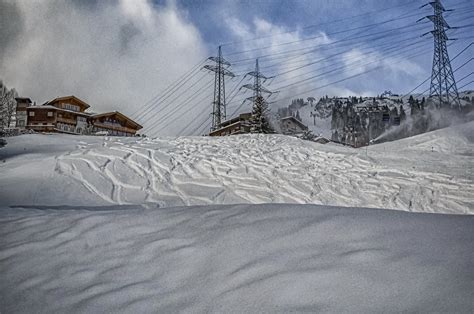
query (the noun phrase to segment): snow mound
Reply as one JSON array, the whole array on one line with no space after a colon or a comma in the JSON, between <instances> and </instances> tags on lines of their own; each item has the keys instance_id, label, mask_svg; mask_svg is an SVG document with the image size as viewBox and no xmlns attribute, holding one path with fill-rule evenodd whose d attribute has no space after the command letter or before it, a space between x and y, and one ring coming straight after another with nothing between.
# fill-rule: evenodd
<instances>
[{"instance_id":1,"label":"snow mound","mask_svg":"<svg viewBox=\"0 0 474 314\"><path fill-rule=\"evenodd\" d=\"M24 135L10 138L8 145L0 150L0 192L0 205L82 205L91 206L117 204L158 204L163 207L171 206L248 203L291 203L384 208L426 212L453 213L474 213L474 162L472 158L474 154L474 121L461 126L445 129L398 141L359 149L328 144L322 145L281 135L247 135L218 138L204 137L161 138L157 139L72 136L64 135Z\"/></svg>"},{"instance_id":2,"label":"snow mound","mask_svg":"<svg viewBox=\"0 0 474 314\"><path fill-rule=\"evenodd\" d=\"M420 214L374 209L335 208L307 205L277 205L273 204L168 208L119 207L97 208L70 207L66 210L16 208L0 210L0 268L2 272L0 283L0 313L170 313L181 312L204 313L346 312L358 313L407 312L435 312L439 313L470 312L474 309L474 252L471 247L474 240L474 216Z\"/></svg>"},{"instance_id":3,"label":"snow mound","mask_svg":"<svg viewBox=\"0 0 474 314\"><path fill-rule=\"evenodd\" d=\"M463 216L418 214L371 209L335 208L305 205L240 205L175 208L168 209L119 207L86 209L79 207L62 210L18 208L0 210L0 229L1 241L0 266L2 270L0 311L7 313L33 312L42 313L112 313L229 312L334 312L384 312L388 309L394 312L470 312L474 307L474 253L472 249L474 216Z\"/></svg>"}]
</instances>

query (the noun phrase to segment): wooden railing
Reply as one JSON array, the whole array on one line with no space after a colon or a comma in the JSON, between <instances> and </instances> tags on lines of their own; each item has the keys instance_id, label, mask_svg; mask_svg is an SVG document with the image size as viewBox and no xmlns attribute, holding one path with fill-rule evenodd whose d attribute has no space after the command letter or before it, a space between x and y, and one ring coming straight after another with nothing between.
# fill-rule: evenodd
<instances>
[{"instance_id":1,"label":"wooden railing","mask_svg":"<svg viewBox=\"0 0 474 314\"><path fill-rule=\"evenodd\" d=\"M76 119L70 119L62 117L57 117L57 122L72 124L76 125L77 123Z\"/></svg>"},{"instance_id":2,"label":"wooden railing","mask_svg":"<svg viewBox=\"0 0 474 314\"><path fill-rule=\"evenodd\" d=\"M96 127L102 128L110 130L114 130L124 132L131 133L135 133L136 131L137 130L121 126L114 125L101 123L99 122L95 122L92 124Z\"/></svg>"}]
</instances>

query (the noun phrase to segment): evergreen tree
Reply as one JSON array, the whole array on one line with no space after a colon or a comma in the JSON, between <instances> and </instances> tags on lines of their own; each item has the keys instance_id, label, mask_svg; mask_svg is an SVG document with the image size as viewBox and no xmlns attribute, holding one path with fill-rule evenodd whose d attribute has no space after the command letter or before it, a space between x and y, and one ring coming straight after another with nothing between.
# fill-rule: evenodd
<instances>
[{"instance_id":1,"label":"evergreen tree","mask_svg":"<svg viewBox=\"0 0 474 314\"><path fill-rule=\"evenodd\" d=\"M296 117L297 120L301 121L301 116L300 118L299 110L297 110Z\"/></svg>"},{"instance_id":2,"label":"evergreen tree","mask_svg":"<svg viewBox=\"0 0 474 314\"><path fill-rule=\"evenodd\" d=\"M417 99L415 102L415 99L411 96L410 95L409 101L408 101L410 105L411 111L410 111L412 116L416 114L418 112L418 108Z\"/></svg>"},{"instance_id":3,"label":"evergreen tree","mask_svg":"<svg viewBox=\"0 0 474 314\"><path fill-rule=\"evenodd\" d=\"M405 120L406 119L406 115L405 111L403 107L403 105L401 105L400 108L400 120L401 122Z\"/></svg>"},{"instance_id":4,"label":"evergreen tree","mask_svg":"<svg viewBox=\"0 0 474 314\"><path fill-rule=\"evenodd\" d=\"M252 114L250 120L250 131L253 133L263 133L267 134L269 133L273 133L273 130L270 124L267 116L268 112L268 106L265 100L262 96L258 96L255 100L252 111Z\"/></svg>"}]
</instances>

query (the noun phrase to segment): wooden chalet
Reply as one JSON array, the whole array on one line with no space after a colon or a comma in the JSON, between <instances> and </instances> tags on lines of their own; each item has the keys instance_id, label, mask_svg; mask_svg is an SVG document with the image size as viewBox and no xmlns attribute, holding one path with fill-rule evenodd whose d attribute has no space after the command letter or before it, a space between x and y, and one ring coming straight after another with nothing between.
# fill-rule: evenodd
<instances>
[{"instance_id":1,"label":"wooden chalet","mask_svg":"<svg viewBox=\"0 0 474 314\"><path fill-rule=\"evenodd\" d=\"M222 136L239 134L243 134L250 133L250 126L249 121L251 117L251 113L243 113L238 116L234 118L225 121L220 124L217 129L210 132L209 135L212 136Z\"/></svg>"},{"instance_id":2,"label":"wooden chalet","mask_svg":"<svg viewBox=\"0 0 474 314\"><path fill-rule=\"evenodd\" d=\"M282 134L289 135L301 134L308 130L308 127L300 121L294 117L292 116L287 116L289 117L282 118L280 121L280 127Z\"/></svg>"},{"instance_id":3,"label":"wooden chalet","mask_svg":"<svg viewBox=\"0 0 474 314\"><path fill-rule=\"evenodd\" d=\"M75 134L83 134L87 127L87 120L90 114L85 112L90 106L85 102L74 96L68 96L64 97L59 97L47 102L40 106L31 106L27 108L28 116L28 121L27 128L40 132L57 132Z\"/></svg>"},{"instance_id":4,"label":"wooden chalet","mask_svg":"<svg viewBox=\"0 0 474 314\"><path fill-rule=\"evenodd\" d=\"M121 136L133 136L138 130L142 129L142 126L118 111L92 115L90 118L90 121L93 128L92 131L93 133L102 132L106 132L110 135Z\"/></svg>"},{"instance_id":5,"label":"wooden chalet","mask_svg":"<svg viewBox=\"0 0 474 314\"><path fill-rule=\"evenodd\" d=\"M92 114L85 111L91 107L85 102L74 96L58 97L39 106L30 106L26 107L27 113L27 121L26 128L34 130L38 132L55 132L73 134L94 134L99 131L103 134L122 136L134 136L138 130L142 129L142 126L117 111L103 114Z\"/></svg>"}]
</instances>

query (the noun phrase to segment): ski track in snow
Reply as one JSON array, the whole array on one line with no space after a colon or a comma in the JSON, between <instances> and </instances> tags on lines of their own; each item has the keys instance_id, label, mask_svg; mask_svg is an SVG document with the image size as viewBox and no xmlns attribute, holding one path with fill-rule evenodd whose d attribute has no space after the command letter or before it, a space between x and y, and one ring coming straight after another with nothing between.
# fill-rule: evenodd
<instances>
[{"instance_id":1,"label":"ski track in snow","mask_svg":"<svg viewBox=\"0 0 474 314\"><path fill-rule=\"evenodd\" d=\"M277 135L246 135L221 138L191 137L155 139L119 138L92 138L82 137L74 149L54 154L54 170L43 169L53 187L55 180L73 185L69 189L86 191L77 195L73 193L65 197L52 192L49 201L29 200L22 195L20 199L10 199L8 205L23 205L27 204L56 205L80 203L85 205L157 203L163 206L249 203L290 203L385 208L424 212L459 213L474 213L473 155L474 151L474 142L463 134L474 130L474 122L458 130L446 129L396 142L372 146L368 149L354 149L331 144L323 145ZM8 171L8 159L0 171ZM11 177L16 175L13 169Z\"/></svg>"}]
</instances>

